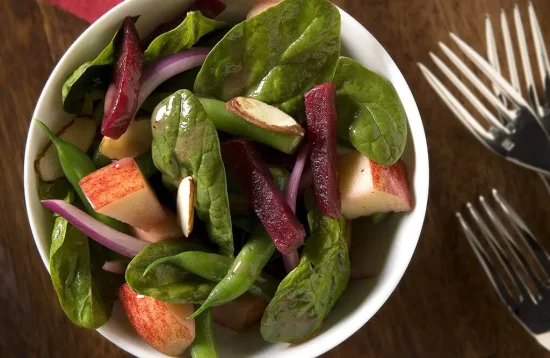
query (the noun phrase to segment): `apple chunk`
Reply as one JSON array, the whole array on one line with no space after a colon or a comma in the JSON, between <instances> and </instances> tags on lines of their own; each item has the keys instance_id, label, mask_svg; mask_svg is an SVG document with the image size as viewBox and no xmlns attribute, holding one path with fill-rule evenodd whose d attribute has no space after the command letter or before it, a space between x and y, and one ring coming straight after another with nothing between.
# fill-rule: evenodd
<instances>
[{"instance_id":1,"label":"apple chunk","mask_svg":"<svg viewBox=\"0 0 550 358\"><path fill-rule=\"evenodd\" d=\"M130 322L140 336L150 345L161 353L171 356L179 356L189 347L195 337L195 321L185 319L194 312L193 304L171 304L159 301L151 297L138 294L131 289L126 282L120 289L119 294L119 298Z\"/></svg>"},{"instance_id":2,"label":"apple chunk","mask_svg":"<svg viewBox=\"0 0 550 358\"><path fill-rule=\"evenodd\" d=\"M131 122L128 128L120 138L114 139L104 136L100 144L99 150L103 155L111 159L121 159L129 157L135 158L151 149L152 137L151 123L150 119L139 119Z\"/></svg>"},{"instance_id":3,"label":"apple chunk","mask_svg":"<svg viewBox=\"0 0 550 358\"><path fill-rule=\"evenodd\" d=\"M96 130L97 124L93 118L85 117L76 117L68 124L56 133L58 137L77 146L84 151L88 151L92 145ZM49 141L38 156L35 162L35 169L43 181L53 181L64 176L59 159L58 153L56 147Z\"/></svg>"},{"instance_id":4,"label":"apple chunk","mask_svg":"<svg viewBox=\"0 0 550 358\"><path fill-rule=\"evenodd\" d=\"M248 293L245 294L226 304L219 306L213 307L213 317L215 322L232 330L238 332L242 332L246 331L255 324L260 321L267 306L268 302Z\"/></svg>"},{"instance_id":5,"label":"apple chunk","mask_svg":"<svg viewBox=\"0 0 550 358\"><path fill-rule=\"evenodd\" d=\"M399 212L411 210L413 205L407 177L407 172L404 162L400 161L390 166L382 166L364 156L360 152L354 151L339 157L338 166L340 181L340 190L342 205L342 213L348 220L381 212Z\"/></svg>"},{"instance_id":6,"label":"apple chunk","mask_svg":"<svg viewBox=\"0 0 550 358\"><path fill-rule=\"evenodd\" d=\"M83 178L79 183L83 192L96 212L115 218L147 233L150 241L158 241L166 239L181 237L182 233L178 225L176 216L163 207L140 170L134 159L126 158L96 171Z\"/></svg>"}]
</instances>

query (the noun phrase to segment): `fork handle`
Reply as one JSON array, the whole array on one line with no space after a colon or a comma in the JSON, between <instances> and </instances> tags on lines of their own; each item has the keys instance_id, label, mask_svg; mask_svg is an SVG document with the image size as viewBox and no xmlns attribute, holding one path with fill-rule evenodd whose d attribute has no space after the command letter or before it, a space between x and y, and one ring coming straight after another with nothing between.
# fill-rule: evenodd
<instances>
[{"instance_id":1,"label":"fork handle","mask_svg":"<svg viewBox=\"0 0 550 358\"><path fill-rule=\"evenodd\" d=\"M544 175L546 174L539 173L539 175L543 182L548 192L550 193L550 176Z\"/></svg>"},{"instance_id":2,"label":"fork handle","mask_svg":"<svg viewBox=\"0 0 550 358\"><path fill-rule=\"evenodd\" d=\"M550 351L550 332L545 332L547 333L539 334L534 336L539 343L540 344L545 348Z\"/></svg>"}]
</instances>

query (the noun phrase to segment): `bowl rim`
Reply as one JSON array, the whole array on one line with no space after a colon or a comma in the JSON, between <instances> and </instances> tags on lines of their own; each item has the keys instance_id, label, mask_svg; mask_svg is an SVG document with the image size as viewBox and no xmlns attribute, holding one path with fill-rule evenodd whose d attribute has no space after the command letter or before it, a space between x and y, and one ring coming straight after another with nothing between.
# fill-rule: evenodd
<instances>
[{"instance_id":1,"label":"bowl rim","mask_svg":"<svg viewBox=\"0 0 550 358\"><path fill-rule=\"evenodd\" d=\"M416 224L410 238L414 243L400 267L392 269L393 273L383 284L375 304L367 305L364 301L347 317L338 321L334 326L329 329L331 339L329 344L309 345L302 350L293 352L297 356L306 357L316 357L336 347L355 333L375 315L395 290L410 263L418 242L426 215L429 189L429 161L426 135L417 104L409 86L399 68L386 50L370 32L370 31L344 10L336 5L342 18L342 22L349 21L352 25L361 27L385 52L388 58L389 65L396 69L399 77L404 81L404 90L406 95L412 99L410 107L406 109L409 128L411 127L411 113L414 121L417 136L414 137L415 174L423 178L425 185L412 191L415 198L415 211L419 211L423 219ZM52 86L56 73L62 69L63 65L72 55L79 43L86 41L87 36L95 27L100 27L111 18L130 13L134 3L141 0L126 0L115 6L86 28L64 53L50 74L46 83L41 91L33 113L33 118L37 118L37 110L43 106L45 90ZM43 263L49 274L49 266L47 262L49 254L40 248L37 222L30 206L31 190L37 190L29 184L30 176L34 174L34 158L30 158L30 140L35 134L36 126L33 126L31 120L26 140L23 171L25 204L26 212L34 241ZM138 350L134 349L134 345L113 337L100 328L96 330L108 340L120 348L132 354L139 356ZM418 196L419 189L425 189L420 192ZM408 134L412 136L412 131Z\"/></svg>"}]
</instances>

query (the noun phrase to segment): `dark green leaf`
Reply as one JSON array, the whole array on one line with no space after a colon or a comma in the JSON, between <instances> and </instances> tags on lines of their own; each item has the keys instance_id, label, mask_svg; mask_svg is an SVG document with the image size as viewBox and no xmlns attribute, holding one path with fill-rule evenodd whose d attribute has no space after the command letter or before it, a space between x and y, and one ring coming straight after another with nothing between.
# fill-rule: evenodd
<instances>
[{"instance_id":1,"label":"dark green leaf","mask_svg":"<svg viewBox=\"0 0 550 358\"><path fill-rule=\"evenodd\" d=\"M162 301L177 303L199 303L205 300L215 285L215 283L199 277L174 266L166 264L162 264L149 272L144 277L144 273L148 266L157 260L163 258L176 255L186 251L206 251L200 246L180 239L165 241L148 245L131 261L127 268L125 277L132 290L143 295L150 296Z\"/></svg>"},{"instance_id":2,"label":"dark green leaf","mask_svg":"<svg viewBox=\"0 0 550 358\"><path fill-rule=\"evenodd\" d=\"M85 95L96 89L101 89L106 90L110 82L111 66L114 62L115 50L115 42L118 32L114 34L111 41L96 58L83 64L70 75L66 80L62 88L62 99L65 112L75 114L79 113L83 108L85 100ZM139 17L134 17L132 21L136 22Z\"/></svg>"},{"instance_id":3,"label":"dark green leaf","mask_svg":"<svg viewBox=\"0 0 550 358\"><path fill-rule=\"evenodd\" d=\"M222 253L227 256L233 256L233 244L230 213L225 171L221 157L219 140L215 127L207 117L198 99L190 92L186 90L180 90L164 100L158 105L153 114L153 137L152 152L154 164L163 174L163 180L176 188L184 177L193 176L196 186L195 206L198 217L205 222L210 240L218 245Z\"/></svg>"},{"instance_id":4,"label":"dark green leaf","mask_svg":"<svg viewBox=\"0 0 550 358\"><path fill-rule=\"evenodd\" d=\"M338 135L342 138L351 142L355 148L369 158L382 165L390 165L396 162L401 156L405 147L407 135L407 118L404 108L398 95L391 83L379 75L365 68L354 60L342 56L338 62L334 78L334 82L337 87Z\"/></svg>"},{"instance_id":5,"label":"dark green leaf","mask_svg":"<svg viewBox=\"0 0 550 358\"><path fill-rule=\"evenodd\" d=\"M331 80L340 51L340 16L336 7L327 0L285 0L277 5L233 27L214 48L207 58L196 80L194 89L197 95L227 101L237 96L248 96L278 107L288 113L292 113L303 107L303 94L317 84Z\"/></svg>"},{"instance_id":6,"label":"dark green leaf","mask_svg":"<svg viewBox=\"0 0 550 358\"><path fill-rule=\"evenodd\" d=\"M162 58L176 53L182 50L190 48L199 41L201 37L214 31L229 26L225 23L204 17L199 11L188 13L184 20L179 26L172 30L160 35L151 42L144 54L145 63L148 64Z\"/></svg>"},{"instance_id":7,"label":"dark green leaf","mask_svg":"<svg viewBox=\"0 0 550 358\"><path fill-rule=\"evenodd\" d=\"M52 182L46 182L40 181L38 190L40 200L64 200L71 204L74 200L75 193L73 188L70 182L64 177L56 180Z\"/></svg>"},{"instance_id":8,"label":"dark green leaf","mask_svg":"<svg viewBox=\"0 0 550 358\"><path fill-rule=\"evenodd\" d=\"M88 238L76 228L69 224L65 219L58 217L55 221L50 252L50 272L53 284L64 312L75 324L86 328L97 329L107 322L111 314L112 300L106 300L108 293L103 291L98 285L92 271L97 271L96 263L91 261Z\"/></svg>"},{"instance_id":9,"label":"dark green leaf","mask_svg":"<svg viewBox=\"0 0 550 358\"><path fill-rule=\"evenodd\" d=\"M335 219L322 215L317 209L308 215L312 233L306 245L299 266L288 274L279 286L277 292L267 308L262 319L261 332L264 339L270 342L285 342L292 343L304 341L310 337L321 327L322 323L346 287L349 279L350 271L350 264L345 232L345 219Z\"/></svg>"}]
</instances>

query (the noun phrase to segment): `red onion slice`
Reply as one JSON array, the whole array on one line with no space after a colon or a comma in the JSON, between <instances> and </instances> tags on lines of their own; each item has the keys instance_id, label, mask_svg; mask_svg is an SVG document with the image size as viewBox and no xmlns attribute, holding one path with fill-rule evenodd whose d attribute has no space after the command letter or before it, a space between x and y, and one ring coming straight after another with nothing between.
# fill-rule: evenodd
<instances>
[{"instance_id":1,"label":"red onion slice","mask_svg":"<svg viewBox=\"0 0 550 358\"><path fill-rule=\"evenodd\" d=\"M309 150L309 145L306 143L300 151L296 159L285 193L285 198L288 204L294 213L296 210L296 202L302 175L307 161ZM298 253L296 250L287 255L283 255L283 261L287 274L298 266L300 258Z\"/></svg>"},{"instance_id":2,"label":"red onion slice","mask_svg":"<svg viewBox=\"0 0 550 358\"><path fill-rule=\"evenodd\" d=\"M134 258L148 243L140 240L111 228L92 217L76 207L62 200L42 200L42 204L65 219L83 233L104 246L124 256Z\"/></svg>"},{"instance_id":3,"label":"red onion slice","mask_svg":"<svg viewBox=\"0 0 550 358\"><path fill-rule=\"evenodd\" d=\"M124 274L126 270L127 265L124 263L120 261L106 261L102 267L103 270L113 273L118 274Z\"/></svg>"},{"instance_id":4,"label":"red onion slice","mask_svg":"<svg viewBox=\"0 0 550 358\"><path fill-rule=\"evenodd\" d=\"M306 143L302 148L297 156L296 161L289 180L285 193L285 197L288 204L291 208L294 213L296 210L296 202L300 184L302 176L307 160L309 151L309 145Z\"/></svg>"},{"instance_id":5,"label":"red onion slice","mask_svg":"<svg viewBox=\"0 0 550 358\"><path fill-rule=\"evenodd\" d=\"M172 77L183 72L202 65L211 49L198 47L183 51L163 58L147 67L142 76L142 82L138 99L138 104L137 108L140 108L148 96L161 84Z\"/></svg>"}]
</instances>

